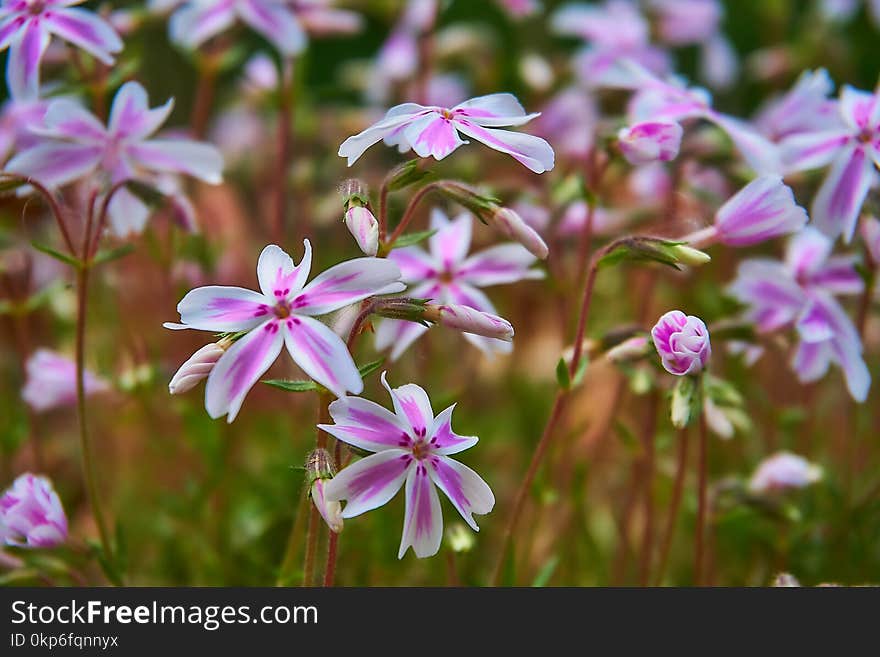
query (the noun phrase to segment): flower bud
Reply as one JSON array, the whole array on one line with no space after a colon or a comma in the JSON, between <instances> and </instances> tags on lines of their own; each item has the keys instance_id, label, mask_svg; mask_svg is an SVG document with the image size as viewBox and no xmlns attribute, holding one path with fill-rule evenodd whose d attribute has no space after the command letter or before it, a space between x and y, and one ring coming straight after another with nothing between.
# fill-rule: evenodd
<instances>
[{"instance_id":1,"label":"flower bud","mask_svg":"<svg viewBox=\"0 0 880 657\"><path fill-rule=\"evenodd\" d=\"M679 263L691 266L701 266L711 261L711 257L704 252L690 246L682 244L678 244L671 247L671 253Z\"/></svg>"},{"instance_id":2,"label":"flower bud","mask_svg":"<svg viewBox=\"0 0 880 657\"><path fill-rule=\"evenodd\" d=\"M521 244L531 253L539 259L546 259L549 253L547 245L537 232L527 224L513 209L501 207L491 214L489 221L497 230L509 238Z\"/></svg>"},{"instance_id":3,"label":"flower bud","mask_svg":"<svg viewBox=\"0 0 880 657\"><path fill-rule=\"evenodd\" d=\"M822 468L811 463L801 456L788 452L783 451L777 453L761 462L752 476L748 485L750 491L757 494L781 492L786 490L805 487L820 480L822 476Z\"/></svg>"},{"instance_id":4,"label":"flower bud","mask_svg":"<svg viewBox=\"0 0 880 657\"><path fill-rule=\"evenodd\" d=\"M762 176L752 181L727 201L716 213L714 227L717 232L717 241L729 246L747 246L789 233L797 232L806 224L808 219L806 211L796 203L791 189L777 176Z\"/></svg>"},{"instance_id":5,"label":"flower bud","mask_svg":"<svg viewBox=\"0 0 880 657\"><path fill-rule=\"evenodd\" d=\"M438 324L464 332L507 341L512 341L514 334L514 330L511 324L503 318L462 305L437 305L429 304L424 307L423 319Z\"/></svg>"},{"instance_id":6,"label":"flower bud","mask_svg":"<svg viewBox=\"0 0 880 657\"><path fill-rule=\"evenodd\" d=\"M193 388L203 379L207 378L218 361L233 342L225 338L217 342L206 345L199 349L186 361L182 364L169 383L169 391L172 395L185 393Z\"/></svg>"},{"instance_id":7,"label":"flower bud","mask_svg":"<svg viewBox=\"0 0 880 657\"><path fill-rule=\"evenodd\" d=\"M327 501L325 494L325 484L335 475L330 455L325 449L315 449L307 458L306 470L310 483L310 496L314 505L331 530L336 533L340 533L343 529L342 508L339 501Z\"/></svg>"},{"instance_id":8,"label":"flower bud","mask_svg":"<svg viewBox=\"0 0 880 657\"><path fill-rule=\"evenodd\" d=\"M365 207L353 205L345 212L345 223L348 229L356 241L359 247L364 254L370 256L376 256L379 244L379 228L378 221L370 210Z\"/></svg>"},{"instance_id":9,"label":"flower bud","mask_svg":"<svg viewBox=\"0 0 880 657\"><path fill-rule=\"evenodd\" d=\"M672 374L678 376L701 373L705 368L711 353L711 348L708 330L704 322L697 317L689 316L678 310L668 312L661 317L651 331L654 345L661 357L663 367Z\"/></svg>"},{"instance_id":10,"label":"flower bud","mask_svg":"<svg viewBox=\"0 0 880 657\"><path fill-rule=\"evenodd\" d=\"M67 519L59 498L48 478L27 473L18 477L10 488L6 490L0 499L0 526L2 526L6 544L22 547L37 548L48 548L55 547L65 542L68 532Z\"/></svg>"},{"instance_id":11,"label":"flower bud","mask_svg":"<svg viewBox=\"0 0 880 657\"><path fill-rule=\"evenodd\" d=\"M650 349L650 345L646 336L642 335L638 335L629 338L611 348L606 351L605 355L608 360L615 363L629 363L640 359L649 353Z\"/></svg>"},{"instance_id":12,"label":"flower bud","mask_svg":"<svg viewBox=\"0 0 880 657\"><path fill-rule=\"evenodd\" d=\"M648 121L621 129L618 133L618 144L622 154L629 163L635 165L646 164L657 161L670 161L678 155L683 132L682 128L678 123L667 122Z\"/></svg>"}]
</instances>

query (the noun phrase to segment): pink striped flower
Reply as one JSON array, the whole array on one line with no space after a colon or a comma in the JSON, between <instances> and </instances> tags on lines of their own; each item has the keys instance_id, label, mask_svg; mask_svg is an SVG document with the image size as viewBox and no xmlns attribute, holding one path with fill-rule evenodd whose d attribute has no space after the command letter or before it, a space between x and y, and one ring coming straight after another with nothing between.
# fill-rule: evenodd
<instances>
[{"instance_id":1,"label":"pink striped flower","mask_svg":"<svg viewBox=\"0 0 880 657\"><path fill-rule=\"evenodd\" d=\"M708 330L702 320L694 316L686 315L677 309L668 312L661 317L651 331L654 344L661 358L663 367L670 373L679 376L698 374L706 368L711 352L711 348Z\"/></svg>"},{"instance_id":2,"label":"pink striped flower","mask_svg":"<svg viewBox=\"0 0 880 657\"><path fill-rule=\"evenodd\" d=\"M318 426L343 442L373 454L347 467L326 483L324 493L327 500L346 500L342 518L353 517L386 504L401 488L405 486L406 508L403 532L398 557L402 558L410 545L419 559L437 554L442 538L443 522L439 498L435 488L440 488L471 528L480 531L472 515L489 513L495 505L494 495L483 479L471 469L448 457L476 445L478 438L457 435L450 426L454 404L435 416L426 391L413 383L391 389L383 372L381 379L392 398L394 412L361 397L344 397L333 402L328 409L335 424Z\"/></svg>"},{"instance_id":3,"label":"pink striped flower","mask_svg":"<svg viewBox=\"0 0 880 657\"><path fill-rule=\"evenodd\" d=\"M20 98L36 99L39 94L39 81L41 60L53 35L83 50L109 66L114 62L113 54L122 50L123 43L111 25L94 13L74 6L80 4L85 0L1 0L0 5L0 50L9 48L7 80L13 96Z\"/></svg>"},{"instance_id":4,"label":"pink striped flower","mask_svg":"<svg viewBox=\"0 0 880 657\"><path fill-rule=\"evenodd\" d=\"M338 155L347 158L349 167L371 146L383 139L387 145L399 147L402 153L411 149L420 157L431 156L438 160L443 159L460 146L467 143L459 134L471 137L495 150L508 154L535 173L542 173L554 167L554 151L545 140L532 135L496 129L500 127L521 126L539 115L527 114L514 96L507 93L499 93L470 99L450 109L436 106L425 106L414 103L407 103L393 107L386 113L385 118L357 135L348 138L341 144Z\"/></svg>"},{"instance_id":5,"label":"pink striped flower","mask_svg":"<svg viewBox=\"0 0 880 657\"><path fill-rule=\"evenodd\" d=\"M206 389L206 411L214 419L227 415L227 422L234 421L249 390L277 358L284 345L292 358L309 377L339 396L348 392L359 393L363 388L362 380L343 340L325 324L314 317L322 316L371 296L399 292L404 289L397 265L386 259L360 258L341 263L325 271L306 284L311 268L312 255L310 242L305 239L303 259L296 266L288 254L275 244L264 247L256 269L261 292L236 287L210 286L193 289L178 304L177 309L181 316L181 324L167 323L165 328L178 329L190 328L216 332L245 332L218 360L208 375Z\"/></svg>"},{"instance_id":6,"label":"pink striped flower","mask_svg":"<svg viewBox=\"0 0 880 657\"><path fill-rule=\"evenodd\" d=\"M618 144L621 152L630 164L637 165L658 161L669 161L677 157L681 142L683 131L682 127L674 122L646 121L621 129L618 133Z\"/></svg>"},{"instance_id":7,"label":"pink striped flower","mask_svg":"<svg viewBox=\"0 0 880 657\"><path fill-rule=\"evenodd\" d=\"M843 126L796 134L783 140L780 145L787 171L798 171L823 167L830 164L831 168L813 200L810 213L815 225L831 237L843 236L845 241L849 243L855 230L859 215L870 187L876 184L878 177L876 167L880 165L880 90L871 93L844 86L840 93L838 108Z\"/></svg>"},{"instance_id":8,"label":"pink striped flower","mask_svg":"<svg viewBox=\"0 0 880 657\"><path fill-rule=\"evenodd\" d=\"M822 468L810 462L803 457L786 451L780 451L765 459L759 464L749 481L748 487L751 492L757 494L776 493L799 488L803 488L819 481L822 477Z\"/></svg>"},{"instance_id":9,"label":"pink striped flower","mask_svg":"<svg viewBox=\"0 0 880 657\"><path fill-rule=\"evenodd\" d=\"M68 533L68 523L62 504L50 481L45 477L27 473L18 477L10 488L5 491L0 499L0 528L5 528L4 539L7 545L31 548L51 548L60 545L66 541Z\"/></svg>"},{"instance_id":10,"label":"pink striped flower","mask_svg":"<svg viewBox=\"0 0 880 657\"><path fill-rule=\"evenodd\" d=\"M437 231L429 240L429 252L416 246L392 250L388 257L400 267L403 281L410 286L407 296L427 299L439 304L467 306L497 316L493 303L479 288L543 277L543 271L529 268L537 261L522 245L510 243L491 247L467 257L471 242L472 216L465 212L451 222L442 211L434 209L431 216L431 227ZM376 329L376 346L378 350L391 349L391 359L396 360L418 338L429 328L419 323L387 318ZM487 354L496 352L507 353L512 349L511 342L464 333L465 338Z\"/></svg>"},{"instance_id":11,"label":"pink striped flower","mask_svg":"<svg viewBox=\"0 0 880 657\"><path fill-rule=\"evenodd\" d=\"M26 381L21 393L24 401L35 411L40 412L72 405L76 403L76 365L72 360L48 349L38 349L26 361ZM84 376L85 392L86 396L110 390L108 383L87 370Z\"/></svg>"},{"instance_id":12,"label":"pink striped flower","mask_svg":"<svg viewBox=\"0 0 880 657\"><path fill-rule=\"evenodd\" d=\"M158 187L162 174L186 174L212 184L220 183L223 164L222 155L215 147L207 143L178 138L151 138L170 116L174 100L167 101L163 106L150 109L146 90L136 82L128 82L120 88L114 99L106 126L95 116L71 100L61 99L51 102L45 114L43 126L36 132L42 139L38 144L17 154L6 166L7 171L32 177L49 187L58 187L89 176L96 172L100 173L108 187L127 180L136 179ZM109 207L110 227L117 236L124 236L142 231L150 213L149 207L125 188L120 188L114 194Z\"/></svg>"}]
</instances>

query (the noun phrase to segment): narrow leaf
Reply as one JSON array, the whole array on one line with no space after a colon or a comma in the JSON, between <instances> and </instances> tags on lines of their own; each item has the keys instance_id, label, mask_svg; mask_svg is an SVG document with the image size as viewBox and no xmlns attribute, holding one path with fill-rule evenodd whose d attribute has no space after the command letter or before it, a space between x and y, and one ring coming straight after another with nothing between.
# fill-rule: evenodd
<instances>
[{"instance_id":1,"label":"narrow leaf","mask_svg":"<svg viewBox=\"0 0 880 657\"><path fill-rule=\"evenodd\" d=\"M32 247L39 251L71 266L78 269L82 267L82 264L80 260L69 255L63 253L49 246L33 241L31 243Z\"/></svg>"},{"instance_id":2,"label":"narrow leaf","mask_svg":"<svg viewBox=\"0 0 880 657\"><path fill-rule=\"evenodd\" d=\"M437 232L436 229L405 234L401 236L389 247L389 251L397 248L401 248L417 244L430 237Z\"/></svg>"}]
</instances>

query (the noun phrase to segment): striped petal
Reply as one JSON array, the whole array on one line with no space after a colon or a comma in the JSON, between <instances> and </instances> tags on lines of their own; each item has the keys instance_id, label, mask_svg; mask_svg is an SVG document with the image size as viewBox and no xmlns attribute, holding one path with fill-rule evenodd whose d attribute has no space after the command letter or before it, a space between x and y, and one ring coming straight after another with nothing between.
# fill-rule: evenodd
<instances>
[{"instance_id":1,"label":"striped petal","mask_svg":"<svg viewBox=\"0 0 880 657\"><path fill-rule=\"evenodd\" d=\"M284 339L288 352L300 368L312 379L334 393L338 397L342 397L348 392L359 394L363 389L363 383L357 368L343 340L326 325L310 317L299 315L292 315L283 322Z\"/></svg>"},{"instance_id":2,"label":"striped petal","mask_svg":"<svg viewBox=\"0 0 880 657\"><path fill-rule=\"evenodd\" d=\"M369 456L346 467L325 484L325 498L329 501L347 501L342 513L342 518L350 518L384 505L399 491L405 480L410 466L413 460L409 452L397 449L389 449Z\"/></svg>"},{"instance_id":3,"label":"striped petal","mask_svg":"<svg viewBox=\"0 0 880 657\"><path fill-rule=\"evenodd\" d=\"M339 399L330 404L329 411L335 425L319 425L320 428L342 441L368 451L377 452L389 449L405 449L412 443L408 432L409 428L393 413L376 403L359 397L346 396Z\"/></svg>"},{"instance_id":4,"label":"striped petal","mask_svg":"<svg viewBox=\"0 0 880 657\"><path fill-rule=\"evenodd\" d=\"M462 517L473 530L480 531L473 517L475 513L479 515L487 514L493 509L495 502L494 494L484 480L470 468L452 459L442 456L435 456L430 458L429 473L432 480L445 494Z\"/></svg>"},{"instance_id":5,"label":"striped petal","mask_svg":"<svg viewBox=\"0 0 880 657\"><path fill-rule=\"evenodd\" d=\"M424 463L417 463L409 470L406 480L406 507L403 533L398 558L402 558L408 548L412 547L417 557L424 558L435 555L439 549L442 537L443 521L438 494Z\"/></svg>"},{"instance_id":6,"label":"striped petal","mask_svg":"<svg viewBox=\"0 0 880 657\"><path fill-rule=\"evenodd\" d=\"M336 265L321 273L301 290L301 293L292 299L292 308L298 313L309 315L323 315L371 296L401 292L406 288L400 281L400 271L395 263L385 259L367 257L350 260Z\"/></svg>"},{"instance_id":7,"label":"striped petal","mask_svg":"<svg viewBox=\"0 0 880 657\"><path fill-rule=\"evenodd\" d=\"M176 307L181 317L181 322L195 329L221 332L249 330L266 321L271 311L271 300L256 292L238 287L214 286L206 286L192 290L186 294Z\"/></svg>"}]
</instances>

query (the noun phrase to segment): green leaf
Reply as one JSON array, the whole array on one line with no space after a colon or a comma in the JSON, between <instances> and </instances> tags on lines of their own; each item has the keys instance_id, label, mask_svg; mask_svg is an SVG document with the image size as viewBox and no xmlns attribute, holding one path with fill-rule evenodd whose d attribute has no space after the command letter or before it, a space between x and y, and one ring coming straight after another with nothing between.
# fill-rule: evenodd
<instances>
[{"instance_id":1,"label":"green leaf","mask_svg":"<svg viewBox=\"0 0 880 657\"><path fill-rule=\"evenodd\" d=\"M572 384L567 363L564 358L560 358L556 367L556 375L557 381L561 389L566 391L570 390Z\"/></svg>"},{"instance_id":2,"label":"green leaf","mask_svg":"<svg viewBox=\"0 0 880 657\"><path fill-rule=\"evenodd\" d=\"M31 242L32 247L39 251L75 268L78 269L82 268L82 264L79 259L56 250L53 248L34 241Z\"/></svg>"},{"instance_id":3,"label":"green leaf","mask_svg":"<svg viewBox=\"0 0 880 657\"><path fill-rule=\"evenodd\" d=\"M318 385L314 382L309 380L294 380L272 379L270 380L263 380L262 383L290 392L306 392L315 391L318 389Z\"/></svg>"},{"instance_id":4,"label":"green leaf","mask_svg":"<svg viewBox=\"0 0 880 657\"><path fill-rule=\"evenodd\" d=\"M363 365L358 368L361 378L363 379L381 368L386 359L382 358Z\"/></svg>"},{"instance_id":5,"label":"green leaf","mask_svg":"<svg viewBox=\"0 0 880 657\"><path fill-rule=\"evenodd\" d=\"M390 174L388 186L389 191L396 191L415 184L422 182L433 174L430 170L424 170L419 167L423 160L417 158L404 163L395 168Z\"/></svg>"},{"instance_id":6,"label":"green leaf","mask_svg":"<svg viewBox=\"0 0 880 657\"><path fill-rule=\"evenodd\" d=\"M554 573L559 563L560 559L557 555L553 555L546 561L537 574L532 583L532 587L545 587Z\"/></svg>"},{"instance_id":7,"label":"green leaf","mask_svg":"<svg viewBox=\"0 0 880 657\"><path fill-rule=\"evenodd\" d=\"M437 232L436 229L431 229L402 235L392 244L388 247L388 251L399 248L411 246L419 243L429 238Z\"/></svg>"},{"instance_id":8,"label":"green leaf","mask_svg":"<svg viewBox=\"0 0 880 657\"><path fill-rule=\"evenodd\" d=\"M572 379L572 386L578 386L582 383L589 364L589 359L586 353L582 353L578 367Z\"/></svg>"},{"instance_id":9,"label":"green leaf","mask_svg":"<svg viewBox=\"0 0 880 657\"><path fill-rule=\"evenodd\" d=\"M94 265L100 265L123 257L131 253L135 250L135 245L129 243L113 248L99 251L95 256L91 263Z\"/></svg>"},{"instance_id":10,"label":"green leaf","mask_svg":"<svg viewBox=\"0 0 880 657\"><path fill-rule=\"evenodd\" d=\"M680 269L679 265L699 265L709 261L709 257L705 254L690 247L683 243L656 238L636 236L619 240L610 251L601 258L598 264L599 269L615 265L625 262L656 262L676 269Z\"/></svg>"}]
</instances>

